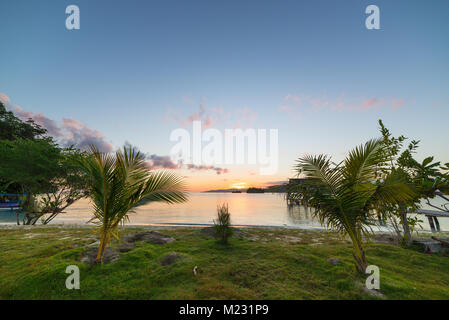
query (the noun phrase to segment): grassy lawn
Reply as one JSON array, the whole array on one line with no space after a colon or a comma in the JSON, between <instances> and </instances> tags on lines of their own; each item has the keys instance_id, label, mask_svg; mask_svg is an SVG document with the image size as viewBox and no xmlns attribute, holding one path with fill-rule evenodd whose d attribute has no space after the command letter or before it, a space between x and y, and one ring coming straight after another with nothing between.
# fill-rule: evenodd
<instances>
[{"instance_id":1,"label":"grassy lawn","mask_svg":"<svg viewBox=\"0 0 449 320\"><path fill-rule=\"evenodd\" d=\"M281 229L243 229L247 236L242 238L233 238L229 246L224 246L200 233L198 228L172 228L158 231L173 237L177 240L168 244L160 245L137 242L134 250L120 254L120 261L105 265L86 266L80 262L81 255L98 236L89 228L34 227L30 228L0 228L0 299L377 299L360 288L366 279L355 271L350 244L333 233L324 231ZM413 249L405 249L392 245L371 243L366 245L368 261L380 267L381 291L386 299L449 299L449 256L444 254L425 254ZM66 267L73 264L80 266L81 278L81 290L69 290L65 289ZM186 256L183 260L167 266L161 266L161 260L168 252L176 252ZM340 264L335 266L328 262L328 258L339 258ZM122 234L144 230L129 227ZM192 273L197 265L197 274Z\"/></svg>"}]
</instances>

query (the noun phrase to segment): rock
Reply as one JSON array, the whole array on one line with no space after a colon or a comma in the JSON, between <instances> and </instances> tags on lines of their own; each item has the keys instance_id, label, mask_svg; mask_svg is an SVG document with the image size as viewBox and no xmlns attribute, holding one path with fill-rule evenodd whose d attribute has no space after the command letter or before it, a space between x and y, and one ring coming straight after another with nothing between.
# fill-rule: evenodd
<instances>
[{"instance_id":1,"label":"rock","mask_svg":"<svg viewBox=\"0 0 449 320\"><path fill-rule=\"evenodd\" d=\"M161 261L161 265L165 266L170 265L174 263L179 260L183 259L183 256L175 252L170 252L163 257Z\"/></svg>"},{"instance_id":2,"label":"rock","mask_svg":"<svg viewBox=\"0 0 449 320\"><path fill-rule=\"evenodd\" d=\"M87 247L99 246L100 245L100 241L95 241L93 242L86 246L89 246Z\"/></svg>"},{"instance_id":3,"label":"rock","mask_svg":"<svg viewBox=\"0 0 449 320\"><path fill-rule=\"evenodd\" d=\"M92 247L85 252L81 259L81 262L88 265L94 265L98 251L98 247ZM111 247L106 247L103 259L103 263L106 264L114 262L118 260L119 258L119 253Z\"/></svg>"},{"instance_id":4,"label":"rock","mask_svg":"<svg viewBox=\"0 0 449 320\"><path fill-rule=\"evenodd\" d=\"M125 242L121 244L119 248L119 251L123 253L124 252L128 252L133 250L134 248L134 244L132 243Z\"/></svg>"},{"instance_id":5,"label":"rock","mask_svg":"<svg viewBox=\"0 0 449 320\"><path fill-rule=\"evenodd\" d=\"M207 227L199 230L199 234L200 233L209 237L212 237L217 238L214 227ZM248 237L248 234L245 232L241 230L236 228L232 228L233 230L233 235L231 236L236 237L243 238Z\"/></svg>"},{"instance_id":6,"label":"rock","mask_svg":"<svg viewBox=\"0 0 449 320\"><path fill-rule=\"evenodd\" d=\"M327 260L328 262L335 266L340 264L340 260L337 258L331 258Z\"/></svg>"},{"instance_id":7,"label":"rock","mask_svg":"<svg viewBox=\"0 0 449 320\"><path fill-rule=\"evenodd\" d=\"M205 235L209 237L217 237L215 230L213 227L205 227L207 228L203 228L199 230L199 233Z\"/></svg>"},{"instance_id":8,"label":"rock","mask_svg":"<svg viewBox=\"0 0 449 320\"><path fill-rule=\"evenodd\" d=\"M165 244L173 242L175 239L169 236L161 234L157 232L153 231L147 231L143 232L140 232L128 235L124 237L123 236L124 241L132 243L138 241L144 241L149 243L158 244Z\"/></svg>"}]
</instances>

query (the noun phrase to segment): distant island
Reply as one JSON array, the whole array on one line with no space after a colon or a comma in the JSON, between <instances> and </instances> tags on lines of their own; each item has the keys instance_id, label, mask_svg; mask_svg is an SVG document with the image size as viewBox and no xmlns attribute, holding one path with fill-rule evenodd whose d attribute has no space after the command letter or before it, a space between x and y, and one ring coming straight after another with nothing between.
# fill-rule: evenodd
<instances>
[{"instance_id":1,"label":"distant island","mask_svg":"<svg viewBox=\"0 0 449 320\"><path fill-rule=\"evenodd\" d=\"M233 193L246 192L247 189L236 189L232 188L230 189L217 189L213 190L203 191L205 193Z\"/></svg>"},{"instance_id":2,"label":"distant island","mask_svg":"<svg viewBox=\"0 0 449 320\"><path fill-rule=\"evenodd\" d=\"M285 185L274 185L264 188L260 188L254 187L238 189L234 188L226 189L219 189L204 191L204 193L281 193L285 192Z\"/></svg>"}]
</instances>

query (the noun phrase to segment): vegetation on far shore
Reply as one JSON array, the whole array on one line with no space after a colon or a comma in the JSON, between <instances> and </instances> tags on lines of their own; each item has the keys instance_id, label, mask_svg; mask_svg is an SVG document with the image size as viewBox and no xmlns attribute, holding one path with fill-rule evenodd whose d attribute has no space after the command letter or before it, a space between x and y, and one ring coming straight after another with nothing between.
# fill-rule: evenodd
<instances>
[{"instance_id":1,"label":"vegetation on far shore","mask_svg":"<svg viewBox=\"0 0 449 320\"><path fill-rule=\"evenodd\" d=\"M2 228L0 234L0 299L449 299L449 260L447 254L426 254L414 249L409 249L387 244L367 243L366 248L368 262L380 267L380 297L369 294L363 289L367 275L361 275L354 267L351 243L347 240L342 240L335 232L278 228L260 229L240 229L230 241L230 245L221 245L214 239L200 232L198 228L170 228L159 232L174 237L175 241L163 245L138 242L134 250L120 254L120 259L114 263L89 266L80 262L81 255L90 248L89 244L98 240L98 234L91 228L42 226ZM65 282L68 275L65 271L68 265L80 266L81 290L66 290ZM180 253L185 259L166 266L161 265L161 259L170 252ZM133 233L144 229L128 227L121 233ZM336 266L329 262L330 258L339 259ZM114 239L111 247L118 247L118 242ZM192 271L196 265L197 275Z\"/></svg>"}]
</instances>

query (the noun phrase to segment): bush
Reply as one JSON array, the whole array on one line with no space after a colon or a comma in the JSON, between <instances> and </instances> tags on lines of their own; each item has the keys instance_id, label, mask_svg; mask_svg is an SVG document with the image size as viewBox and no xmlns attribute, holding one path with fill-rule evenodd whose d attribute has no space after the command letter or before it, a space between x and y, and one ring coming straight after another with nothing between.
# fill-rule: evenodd
<instances>
[{"instance_id":1,"label":"bush","mask_svg":"<svg viewBox=\"0 0 449 320\"><path fill-rule=\"evenodd\" d=\"M215 232L218 237L218 238L223 244L227 244L228 243L228 239L232 236L233 230L231 227L231 214L229 213L228 206L225 202L223 205L217 207L217 220L214 220L214 226Z\"/></svg>"}]
</instances>

